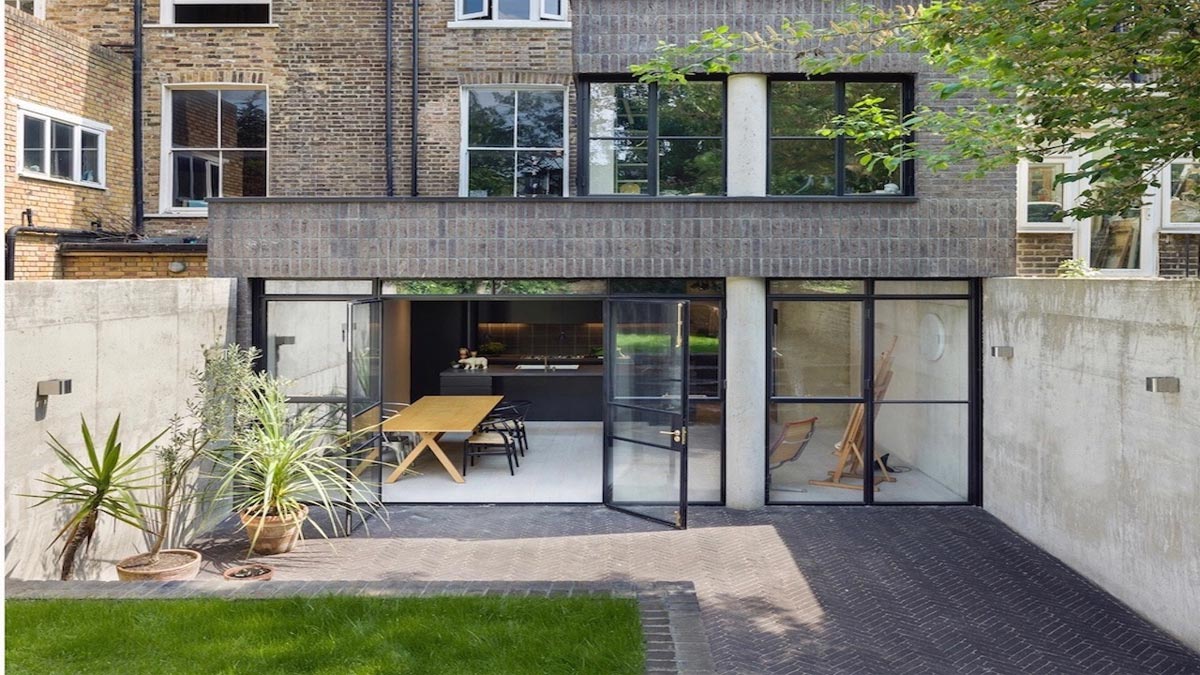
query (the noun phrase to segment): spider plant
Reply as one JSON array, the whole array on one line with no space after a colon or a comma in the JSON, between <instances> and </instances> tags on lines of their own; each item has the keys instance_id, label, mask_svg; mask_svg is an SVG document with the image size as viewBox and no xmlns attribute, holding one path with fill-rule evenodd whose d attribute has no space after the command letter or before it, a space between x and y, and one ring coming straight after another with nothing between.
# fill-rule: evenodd
<instances>
[{"instance_id":1,"label":"spider plant","mask_svg":"<svg viewBox=\"0 0 1200 675\"><path fill-rule=\"evenodd\" d=\"M141 529L140 511L145 505L135 501L134 492L152 487L152 479L147 468L137 463L144 453L151 448L166 431L162 432L133 452L123 456L123 445L118 439L120 428L120 416L114 421L102 450L98 451L85 419L81 416L82 437L87 456L86 461L78 460L72 451L51 434L48 445L67 470L67 475L59 477L46 474L40 481L50 486L48 491L40 495L23 495L41 499L35 506L51 503L68 505L73 511L50 545L66 540L60 556L61 564L60 579L66 581L73 576L76 566L91 543L100 517L104 515Z\"/></svg>"},{"instance_id":2,"label":"spider plant","mask_svg":"<svg viewBox=\"0 0 1200 675\"><path fill-rule=\"evenodd\" d=\"M344 509L365 524L368 516L382 514L378 501L346 463L346 437L337 430L318 423L312 410L301 411L298 415L290 414L282 384L268 373L256 373L242 392L240 406L250 422L237 430L228 451L217 454L213 460L220 468L220 490L233 496L233 509L242 516L243 528L250 530L251 547L254 551L263 530L262 519L275 518L300 526L307 516L307 503L315 504L331 515L328 533L317 521L310 521L319 535L325 538L338 535L339 526L334 514L337 508Z\"/></svg>"}]
</instances>

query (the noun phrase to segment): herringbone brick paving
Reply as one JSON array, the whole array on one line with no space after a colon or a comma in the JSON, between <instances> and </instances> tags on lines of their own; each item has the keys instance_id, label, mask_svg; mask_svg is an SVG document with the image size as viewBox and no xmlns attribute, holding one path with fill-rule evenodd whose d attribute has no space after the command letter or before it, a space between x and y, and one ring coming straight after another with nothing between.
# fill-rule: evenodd
<instances>
[{"instance_id":1,"label":"herringbone brick paving","mask_svg":"<svg viewBox=\"0 0 1200 675\"><path fill-rule=\"evenodd\" d=\"M688 531L674 531L599 507L492 506L392 507L390 531L379 526L334 544L303 541L292 554L272 558L282 579L487 580L694 581L715 665L723 673L1200 673L1200 658L979 508L938 507L837 508L833 507L779 508L745 512L719 508L694 508ZM214 542L207 554L230 561L241 540L237 544Z\"/></svg>"}]
</instances>

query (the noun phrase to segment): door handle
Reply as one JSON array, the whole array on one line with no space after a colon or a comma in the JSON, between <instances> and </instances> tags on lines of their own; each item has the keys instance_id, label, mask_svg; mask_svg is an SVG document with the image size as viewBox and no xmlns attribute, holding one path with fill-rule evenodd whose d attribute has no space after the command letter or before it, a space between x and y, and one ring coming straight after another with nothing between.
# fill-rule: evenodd
<instances>
[{"instance_id":1,"label":"door handle","mask_svg":"<svg viewBox=\"0 0 1200 675\"><path fill-rule=\"evenodd\" d=\"M657 433L671 436L673 441L676 443L683 443L686 438L686 429L677 429L672 431L660 431Z\"/></svg>"}]
</instances>

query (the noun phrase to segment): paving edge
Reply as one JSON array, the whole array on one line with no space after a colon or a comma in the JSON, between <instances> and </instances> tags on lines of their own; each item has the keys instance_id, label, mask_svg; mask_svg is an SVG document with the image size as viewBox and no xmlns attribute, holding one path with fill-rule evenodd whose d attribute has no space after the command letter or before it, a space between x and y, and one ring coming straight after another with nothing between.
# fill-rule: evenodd
<instances>
[{"instance_id":1,"label":"paving edge","mask_svg":"<svg viewBox=\"0 0 1200 675\"><path fill-rule=\"evenodd\" d=\"M5 580L5 595L8 600L46 599L114 599L143 600L209 597L257 599L285 597L337 595L382 597L499 596L528 597L558 597L587 596L635 598L638 603L646 655L646 672L655 674L710 675L716 672L702 622L694 585L688 581L639 583L621 582L513 581L278 581L233 583L221 581L129 582L101 581L32 581Z\"/></svg>"}]
</instances>

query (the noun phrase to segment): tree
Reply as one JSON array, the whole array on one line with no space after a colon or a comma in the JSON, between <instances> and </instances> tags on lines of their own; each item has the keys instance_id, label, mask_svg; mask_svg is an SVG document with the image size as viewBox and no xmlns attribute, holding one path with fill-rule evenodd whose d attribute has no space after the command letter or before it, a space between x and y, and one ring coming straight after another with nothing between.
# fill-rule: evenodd
<instances>
[{"instance_id":1,"label":"tree","mask_svg":"<svg viewBox=\"0 0 1200 675\"><path fill-rule=\"evenodd\" d=\"M935 0L919 7L851 5L845 19L820 28L804 21L788 21L760 32L733 32L727 26L713 27L685 45L660 43L655 58L632 69L645 81L680 82L691 72L731 73L747 52L793 50L802 73L819 74L853 69L875 54L899 51L917 54L946 78L935 78L928 86L938 98L958 105L919 105L907 116L867 97L821 130L827 136L845 136L859 143L861 158L868 169L880 162L890 168L911 157L922 159L935 169L968 164L974 177L1024 158L1036 161L1049 154L1074 154L1085 158L1077 171L1061 174L1059 182L1089 181L1081 202L1065 213L1080 218L1113 213L1139 205L1164 166L1175 158L1200 156L1200 0ZM934 141L915 140L917 132L930 135Z\"/></svg>"}]
</instances>

